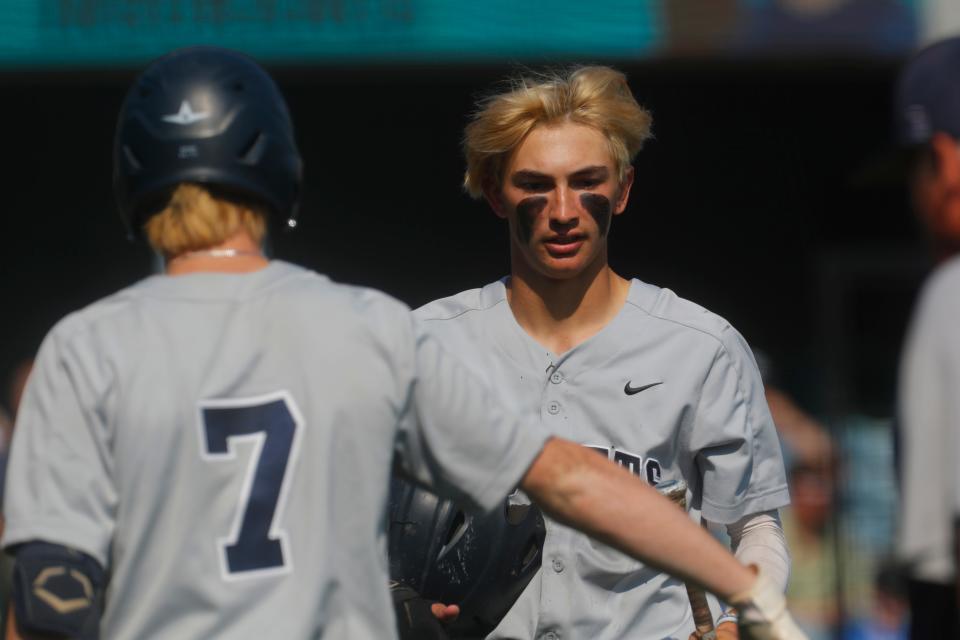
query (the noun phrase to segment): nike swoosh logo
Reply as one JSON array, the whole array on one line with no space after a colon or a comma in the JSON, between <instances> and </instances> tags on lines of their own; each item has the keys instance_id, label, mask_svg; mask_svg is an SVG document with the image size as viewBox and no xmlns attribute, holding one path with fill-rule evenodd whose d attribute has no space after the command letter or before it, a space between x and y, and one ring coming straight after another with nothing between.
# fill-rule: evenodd
<instances>
[{"instance_id":1,"label":"nike swoosh logo","mask_svg":"<svg viewBox=\"0 0 960 640\"><path fill-rule=\"evenodd\" d=\"M656 382L641 386L637 387L632 387L629 380L624 387L624 391L626 395L633 395L655 386L659 385L663 383L662 381Z\"/></svg>"}]
</instances>

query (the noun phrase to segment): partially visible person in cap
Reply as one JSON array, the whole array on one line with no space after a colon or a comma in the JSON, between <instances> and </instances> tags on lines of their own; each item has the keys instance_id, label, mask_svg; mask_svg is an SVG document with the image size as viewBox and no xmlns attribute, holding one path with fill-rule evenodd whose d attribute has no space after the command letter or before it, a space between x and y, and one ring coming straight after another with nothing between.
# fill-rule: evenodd
<instances>
[{"instance_id":1,"label":"partially visible person in cap","mask_svg":"<svg viewBox=\"0 0 960 640\"><path fill-rule=\"evenodd\" d=\"M956 535L955 522L960 510L957 466L960 424L960 259L957 254L960 249L960 38L951 38L931 45L911 59L900 76L896 98L898 142L910 155L909 186L913 209L926 231L936 265L919 294L902 355L899 379L898 410L902 507L900 511L897 553L908 569L913 638L960 638L957 606Z\"/></svg>"}]
</instances>

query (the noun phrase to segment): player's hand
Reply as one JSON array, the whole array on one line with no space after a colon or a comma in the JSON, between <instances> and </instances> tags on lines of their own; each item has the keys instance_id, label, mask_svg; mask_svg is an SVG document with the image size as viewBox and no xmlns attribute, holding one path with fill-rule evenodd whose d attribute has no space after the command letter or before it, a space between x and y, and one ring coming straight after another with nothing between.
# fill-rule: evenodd
<instances>
[{"instance_id":1,"label":"player's hand","mask_svg":"<svg viewBox=\"0 0 960 640\"><path fill-rule=\"evenodd\" d=\"M458 605L447 605L438 602L431 605L431 611L436 618L442 623L448 623L456 620L460 613L460 609Z\"/></svg>"},{"instance_id":2,"label":"player's hand","mask_svg":"<svg viewBox=\"0 0 960 640\"><path fill-rule=\"evenodd\" d=\"M736 623L732 622L724 622L717 626L715 630L716 636L716 640L738 640L739 636ZM701 633L695 632L690 635L689 640L701 640Z\"/></svg>"},{"instance_id":3,"label":"player's hand","mask_svg":"<svg viewBox=\"0 0 960 640\"><path fill-rule=\"evenodd\" d=\"M797 626L787 609L784 594L760 572L756 581L749 591L730 598L730 604L737 608L739 616L739 638L746 640L809 640L805 633Z\"/></svg>"}]
</instances>

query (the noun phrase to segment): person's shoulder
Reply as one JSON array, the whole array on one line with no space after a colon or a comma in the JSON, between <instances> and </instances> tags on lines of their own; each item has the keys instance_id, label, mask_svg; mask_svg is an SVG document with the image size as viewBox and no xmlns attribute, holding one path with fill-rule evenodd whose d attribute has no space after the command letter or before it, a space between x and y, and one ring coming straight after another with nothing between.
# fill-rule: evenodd
<instances>
[{"instance_id":1,"label":"person's shoulder","mask_svg":"<svg viewBox=\"0 0 960 640\"><path fill-rule=\"evenodd\" d=\"M270 263L272 271L260 287L265 295L284 296L293 303L300 302L304 304L325 307L327 314L338 309L367 317L381 313L410 313L407 305L386 293L373 288L334 281L327 276L297 265L274 260Z\"/></svg>"},{"instance_id":2,"label":"person's shoulder","mask_svg":"<svg viewBox=\"0 0 960 640\"><path fill-rule=\"evenodd\" d=\"M420 321L452 321L465 319L491 309L506 300L506 291L503 280L498 280L483 287L466 290L453 295L434 300L414 310L414 316Z\"/></svg>"},{"instance_id":3,"label":"person's shoulder","mask_svg":"<svg viewBox=\"0 0 960 640\"><path fill-rule=\"evenodd\" d=\"M136 283L97 300L79 309L73 310L61 318L47 333L46 342L52 342L63 347L93 333L102 333L109 336L109 331L99 331L117 319L126 316L136 303L139 289L146 280L142 280Z\"/></svg>"},{"instance_id":4,"label":"person's shoulder","mask_svg":"<svg viewBox=\"0 0 960 640\"><path fill-rule=\"evenodd\" d=\"M960 293L960 254L944 262L933 271L924 283L922 295L926 297L943 297L957 300Z\"/></svg>"},{"instance_id":5,"label":"person's shoulder","mask_svg":"<svg viewBox=\"0 0 960 640\"><path fill-rule=\"evenodd\" d=\"M953 335L956 320L960 315L960 254L941 264L927 277L917 297L913 314L913 325L924 327L924 331L934 330L938 335L944 332Z\"/></svg>"},{"instance_id":6,"label":"person's shoulder","mask_svg":"<svg viewBox=\"0 0 960 640\"><path fill-rule=\"evenodd\" d=\"M725 346L739 338L739 334L725 318L694 302L680 296L671 290L634 279L627 302L634 310L650 320L674 331L687 334L692 337L698 337Z\"/></svg>"},{"instance_id":7,"label":"person's shoulder","mask_svg":"<svg viewBox=\"0 0 960 640\"><path fill-rule=\"evenodd\" d=\"M410 309L406 304L389 294L374 288L356 285L331 283L331 293L339 296L356 312L366 317L379 314L397 314L410 315Z\"/></svg>"}]
</instances>

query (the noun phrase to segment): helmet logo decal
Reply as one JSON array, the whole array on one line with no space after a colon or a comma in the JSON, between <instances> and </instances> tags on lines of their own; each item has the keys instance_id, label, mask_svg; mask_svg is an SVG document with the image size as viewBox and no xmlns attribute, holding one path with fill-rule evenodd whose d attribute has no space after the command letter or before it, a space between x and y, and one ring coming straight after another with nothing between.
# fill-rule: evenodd
<instances>
[{"instance_id":1,"label":"helmet logo decal","mask_svg":"<svg viewBox=\"0 0 960 640\"><path fill-rule=\"evenodd\" d=\"M199 121L210 117L210 111L201 111L195 112L187 100L183 100L180 106L179 111L175 114L167 115L162 117L163 121L181 125L189 125Z\"/></svg>"}]
</instances>

